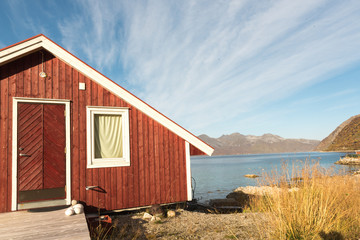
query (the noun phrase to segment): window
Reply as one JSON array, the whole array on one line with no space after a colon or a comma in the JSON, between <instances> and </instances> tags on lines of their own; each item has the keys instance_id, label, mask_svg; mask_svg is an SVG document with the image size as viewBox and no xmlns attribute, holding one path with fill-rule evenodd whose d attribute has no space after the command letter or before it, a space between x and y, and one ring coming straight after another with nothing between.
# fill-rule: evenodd
<instances>
[{"instance_id":1,"label":"window","mask_svg":"<svg viewBox=\"0 0 360 240\"><path fill-rule=\"evenodd\" d=\"M87 138L87 167L90 168L109 167L130 166L129 127L129 116L127 108L96 107L87 107L87 127L88 131Z\"/></svg>"}]
</instances>

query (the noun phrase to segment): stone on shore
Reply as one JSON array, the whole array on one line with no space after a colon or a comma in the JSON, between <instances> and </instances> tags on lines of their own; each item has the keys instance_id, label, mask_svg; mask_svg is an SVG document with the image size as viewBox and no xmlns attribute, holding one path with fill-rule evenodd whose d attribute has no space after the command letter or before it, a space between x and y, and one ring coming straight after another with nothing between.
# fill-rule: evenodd
<instances>
[{"instance_id":1,"label":"stone on shore","mask_svg":"<svg viewBox=\"0 0 360 240\"><path fill-rule=\"evenodd\" d=\"M336 162L335 163L335 164L346 165L360 165L360 158L344 157L345 158L340 158L340 160Z\"/></svg>"},{"instance_id":2,"label":"stone on shore","mask_svg":"<svg viewBox=\"0 0 360 240\"><path fill-rule=\"evenodd\" d=\"M261 187L255 186L249 186L245 187L239 187L232 192L230 193L226 196L228 199L232 199L236 200L239 204L239 205L243 207L248 205L251 199L252 198L256 196L272 195L280 193L284 189L274 186L259 186ZM297 191L300 189L299 188L293 188L289 188L288 191L291 192Z\"/></svg>"},{"instance_id":3,"label":"stone on shore","mask_svg":"<svg viewBox=\"0 0 360 240\"><path fill-rule=\"evenodd\" d=\"M233 198L227 198L225 199L211 199L209 203L210 206L216 208L226 207L233 206L240 206L239 202L237 201Z\"/></svg>"}]
</instances>

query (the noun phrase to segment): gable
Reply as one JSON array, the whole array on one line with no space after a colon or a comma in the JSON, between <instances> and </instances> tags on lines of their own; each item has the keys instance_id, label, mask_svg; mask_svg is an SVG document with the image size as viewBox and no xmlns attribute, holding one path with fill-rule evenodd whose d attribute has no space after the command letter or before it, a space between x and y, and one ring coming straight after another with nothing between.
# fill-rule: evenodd
<instances>
[{"instance_id":1,"label":"gable","mask_svg":"<svg viewBox=\"0 0 360 240\"><path fill-rule=\"evenodd\" d=\"M112 93L130 104L177 135L182 138L201 151L209 155L213 154L214 149L191 133L177 124L173 121L162 114L120 86L73 55L43 35L39 35L22 42L15 44L1 50L0 51L0 66L10 62L43 48L63 61L76 69L87 77Z\"/></svg>"}]
</instances>

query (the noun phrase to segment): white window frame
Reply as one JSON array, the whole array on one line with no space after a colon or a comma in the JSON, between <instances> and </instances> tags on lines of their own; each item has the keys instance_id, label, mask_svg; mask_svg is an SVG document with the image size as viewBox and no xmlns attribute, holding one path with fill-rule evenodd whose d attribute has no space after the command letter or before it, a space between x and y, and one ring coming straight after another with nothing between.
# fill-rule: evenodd
<instances>
[{"instance_id":1,"label":"white window frame","mask_svg":"<svg viewBox=\"0 0 360 240\"><path fill-rule=\"evenodd\" d=\"M129 128L129 108L110 107L87 106L87 168L96 168L113 167L130 166L130 151ZM123 144L123 158L115 158L97 159L95 158L94 135L94 114L119 115L123 116L122 117Z\"/></svg>"}]
</instances>

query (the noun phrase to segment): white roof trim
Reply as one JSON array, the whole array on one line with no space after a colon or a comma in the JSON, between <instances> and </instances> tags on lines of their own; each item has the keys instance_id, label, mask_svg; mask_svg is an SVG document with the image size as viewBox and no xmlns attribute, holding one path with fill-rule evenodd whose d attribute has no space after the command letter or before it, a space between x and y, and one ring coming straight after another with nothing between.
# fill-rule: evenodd
<instances>
[{"instance_id":1,"label":"white roof trim","mask_svg":"<svg viewBox=\"0 0 360 240\"><path fill-rule=\"evenodd\" d=\"M42 47L50 52L60 59L72 66L85 75L105 88L121 98L167 128L188 142L208 155L212 154L214 150L213 148L162 114L135 96L94 69L43 35L39 35L39 36L11 46L0 51L0 66L23 55Z\"/></svg>"}]
</instances>

